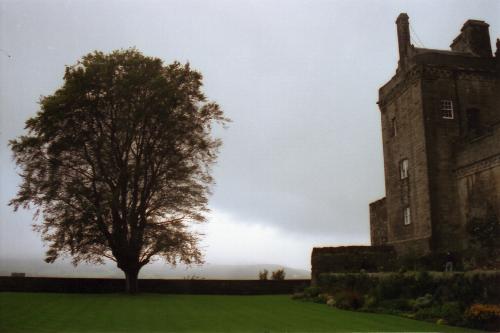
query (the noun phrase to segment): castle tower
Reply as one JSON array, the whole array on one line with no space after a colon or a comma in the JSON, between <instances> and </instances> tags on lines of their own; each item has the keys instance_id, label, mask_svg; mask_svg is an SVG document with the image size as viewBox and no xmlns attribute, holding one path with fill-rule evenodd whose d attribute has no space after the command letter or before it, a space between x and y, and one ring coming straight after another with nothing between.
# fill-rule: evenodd
<instances>
[{"instance_id":1,"label":"castle tower","mask_svg":"<svg viewBox=\"0 0 500 333\"><path fill-rule=\"evenodd\" d=\"M492 213L500 217L500 65L499 58L492 55L488 26L484 21L470 20L465 23L459 36L453 41L450 51L417 48L410 44L409 17L403 13L396 19L399 54L398 69L392 79L379 89L379 104L382 128L386 198L372 203L370 207L372 245L390 244L394 246L398 253L426 254L432 252L458 251L467 246L466 222L474 218L480 218Z\"/></svg>"}]
</instances>

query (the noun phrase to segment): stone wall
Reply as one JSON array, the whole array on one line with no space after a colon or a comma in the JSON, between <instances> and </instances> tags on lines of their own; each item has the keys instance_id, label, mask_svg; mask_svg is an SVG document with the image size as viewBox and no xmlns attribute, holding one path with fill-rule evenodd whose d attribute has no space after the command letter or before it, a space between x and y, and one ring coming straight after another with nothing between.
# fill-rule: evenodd
<instances>
[{"instance_id":1,"label":"stone wall","mask_svg":"<svg viewBox=\"0 0 500 333\"><path fill-rule=\"evenodd\" d=\"M468 221L475 218L483 219L489 214L493 214L500 219L500 124L492 127L490 132L466 144L457 155L457 167L454 173L455 177L457 192L458 222L461 230L464 230Z\"/></svg>"},{"instance_id":2,"label":"stone wall","mask_svg":"<svg viewBox=\"0 0 500 333\"><path fill-rule=\"evenodd\" d=\"M139 292L154 293L183 294L215 294L238 295L283 294L291 294L298 289L302 289L310 284L310 280L285 280L279 281L267 280L263 281L257 280L173 280L147 279L139 279L138 284ZM58 278L36 277L0 277L0 292L47 292L70 293L117 293L124 292L125 286L125 279L119 279L87 278Z\"/></svg>"},{"instance_id":3,"label":"stone wall","mask_svg":"<svg viewBox=\"0 0 500 333\"><path fill-rule=\"evenodd\" d=\"M427 66L425 72L425 89L424 94L426 121L426 133L429 149L429 177L430 183L433 232L433 245L434 251L461 250L465 248L467 243L467 235L463 227L465 223L463 210L468 210L466 201L459 199L461 189L457 188L462 185L457 183L457 170L461 169L466 166L470 169L495 155L500 154L499 135L494 133L493 129L500 120L500 92L498 84L498 77L494 69L494 58L484 59L482 64L464 69L439 66ZM441 99L447 99L447 95L454 103L454 119L443 119L439 113L439 103ZM480 115L480 129L471 131L468 119L468 112L471 108L479 111ZM484 195L481 200L489 200Z\"/></svg>"},{"instance_id":4,"label":"stone wall","mask_svg":"<svg viewBox=\"0 0 500 333\"><path fill-rule=\"evenodd\" d=\"M396 268L396 253L393 247L389 246L342 246L338 247L331 247L313 248L311 259L311 283L315 284L320 274L327 273L341 273L350 272L359 273L362 269L367 272L390 271Z\"/></svg>"},{"instance_id":5,"label":"stone wall","mask_svg":"<svg viewBox=\"0 0 500 333\"><path fill-rule=\"evenodd\" d=\"M375 246L384 245L387 243L387 213L386 202L385 198L383 198L374 202L370 203L369 207L370 213L370 228L371 244Z\"/></svg>"}]
</instances>

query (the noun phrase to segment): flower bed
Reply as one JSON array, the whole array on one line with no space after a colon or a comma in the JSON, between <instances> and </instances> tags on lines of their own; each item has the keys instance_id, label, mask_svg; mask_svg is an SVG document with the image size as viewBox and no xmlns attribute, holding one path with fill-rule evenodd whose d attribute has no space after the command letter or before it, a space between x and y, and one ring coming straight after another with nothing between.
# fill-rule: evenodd
<instances>
[{"instance_id":1,"label":"flower bed","mask_svg":"<svg viewBox=\"0 0 500 333\"><path fill-rule=\"evenodd\" d=\"M445 273L422 271L424 272L392 273L367 273L321 274L316 286L307 289L294 297L327 304L338 308L363 311L396 314L411 318L459 326L496 330L500 329L500 272L496 271L491 272Z\"/></svg>"}]
</instances>

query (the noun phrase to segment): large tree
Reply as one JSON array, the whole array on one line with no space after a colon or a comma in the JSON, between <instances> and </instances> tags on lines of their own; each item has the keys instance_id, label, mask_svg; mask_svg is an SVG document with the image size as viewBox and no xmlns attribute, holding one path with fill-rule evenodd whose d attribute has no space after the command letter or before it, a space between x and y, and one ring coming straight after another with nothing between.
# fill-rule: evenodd
<instances>
[{"instance_id":1,"label":"large tree","mask_svg":"<svg viewBox=\"0 0 500 333\"><path fill-rule=\"evenodd\" d=\"M52 263L62 254L72 255L74 265L80 262L102 263L106 258L116 261L118 267L126 274L126 290L131 293L137 292L138 271L156 257L173 264L179 261L187 264L201 262L201 254L198 247L199 235L189 228L190 222L204 222L207 209L207 200L213 180L210 173L221 142L210 134L213 123L224 124L227 120L217 104L207 101L202 91L202 75L187 64L173 63L166 66L160 59L144 56L134 48L110 53L94 52L83 57L77 64L66 68L63 86L51 95L40 99L40 112L26 122L27 134L9 142L23 181L16 196L11 202L16 210L20 207L34 207L42 220L35 227L49 245L45 260Z\"/></svg>"}]
</instances>

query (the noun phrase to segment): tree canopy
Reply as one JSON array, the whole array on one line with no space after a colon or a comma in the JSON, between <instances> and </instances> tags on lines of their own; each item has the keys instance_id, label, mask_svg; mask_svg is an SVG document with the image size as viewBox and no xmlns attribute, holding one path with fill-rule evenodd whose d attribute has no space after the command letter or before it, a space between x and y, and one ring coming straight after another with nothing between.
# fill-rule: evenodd
<instances>
[{"instance_id":1,"label":"tree canopy","mask_svg":"<svg viewBox=\"0 0 500 333\"><path fill-rule=\"evenodd\" d=\"M27 134L10 141L22 180L17 196L10 202L16 210L20 207L34 207L43 221L35 226L49 246L46 256L46 262L54 262L62 253L71 255L75 265L80 262L102 263L105 258L116 261L117 265L126 275L128 292L136 292L138 271L156 257L173 264L179 261L189 264L201 262L202 257L198 245L199 235L189 229L190 222L204 222L212 182L211 167L215 161L221 141L211 135L213 123L225 124L228 120L216 103L208 101L202 91L202 75L187 64L176 62L166 65L160 59L145 56L135 49L126 49L106 54L96 51L85 56L73 66L66 67L63 86L51 95L40 99L40 111L26 122Z\"/></svg>"}]
</instances>

